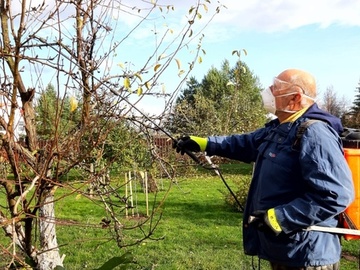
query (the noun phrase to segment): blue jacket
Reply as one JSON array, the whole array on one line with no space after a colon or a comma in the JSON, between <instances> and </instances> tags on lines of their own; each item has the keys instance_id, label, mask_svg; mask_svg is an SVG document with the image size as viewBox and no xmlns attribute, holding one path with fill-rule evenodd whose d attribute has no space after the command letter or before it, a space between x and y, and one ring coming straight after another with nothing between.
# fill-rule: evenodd
<instances>
[{"instance_id":1,"label":"blue jacket","mask_svg":"<svg viewBox=\"0 0 360 270\"><path fill-rule=\"evenodd\" d=\"M250 187L243 217L243 242L245 253L249 255L256 255L263 259L293 267L316 266L331 264L340 260L341 250L339 236L335 234L313 231L307 231L301 230L313 225L336 227L338 222L337 216L354 200L354 192L351 172L343 155L342 144L339 134L343 130L339 119L321 110L314 104L299 118L294 122L281 123L276 119L268 123L264 127L248 134L225 136L217 136L209 137L206 151L208 155L216 155L250 163L255 161L255 167L252 181ZM249 216L256 210L265 210L275 208L276 217L283 230L278 236L258 230L248 223ZM308 119L319 119L325 122L316 122L308 127L303 135L299 150L293 147L298 126Z\"/></svg>"}]
</instances>

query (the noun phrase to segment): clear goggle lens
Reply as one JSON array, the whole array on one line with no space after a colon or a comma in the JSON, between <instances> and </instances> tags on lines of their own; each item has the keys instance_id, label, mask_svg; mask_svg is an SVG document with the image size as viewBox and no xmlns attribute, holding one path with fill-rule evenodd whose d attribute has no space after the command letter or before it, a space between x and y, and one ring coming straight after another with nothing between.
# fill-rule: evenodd
<instances>
[{"instance_id":1,"label":"clear goggle lens","mask_svg":"<svg viewBox=\"0 0 360 270\"><path fill-rule=\"evenodd\" d=\"M274 91L278 91L287 89L294 85L294 84L281 80L276 77L274 77L273 82L272 90Z\"/></svg>"}]
</instances>

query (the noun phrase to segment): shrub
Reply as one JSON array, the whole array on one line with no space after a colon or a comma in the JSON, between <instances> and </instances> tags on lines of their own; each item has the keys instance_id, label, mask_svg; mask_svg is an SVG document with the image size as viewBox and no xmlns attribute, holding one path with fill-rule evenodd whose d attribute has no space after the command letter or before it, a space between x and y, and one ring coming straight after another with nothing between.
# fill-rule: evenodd
<instances>
[{"instance_id":1,"label":"shrub","mask_svg":"<svg viewBox=\"0 0 360 270\"><path fill-rule=\"evenodd\" d=\"M250 175L239 175L235 181L238 188L238 190L234 191L234 193L241 206L244 207L247 199L247 196L252 176ZM240 207L230 192L226 195L225 199L226 203L236 210L241 211Z\"/></svg>"}]
</instances>

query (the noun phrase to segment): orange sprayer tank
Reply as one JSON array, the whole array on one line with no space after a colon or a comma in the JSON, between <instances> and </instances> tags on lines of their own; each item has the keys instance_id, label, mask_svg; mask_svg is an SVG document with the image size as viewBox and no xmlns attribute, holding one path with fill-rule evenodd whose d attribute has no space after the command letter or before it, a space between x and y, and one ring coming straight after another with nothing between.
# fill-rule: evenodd
<instances>
[{"instance_id":1,"label":"orange sprayer tank","mask_svg":"<svg viewBox=\"0 0 360 270\"><path fill-rule=\"evenodd\" d=\"M351 205L345 210L345 215L350 219L350 223L352 223L353 227L349 226L346 226L352 229L360 229L360 130L351 129L347 129L343 135L346 135L342 139L343 143L344 151L345 158L351 170L354 184L355 194L355 198ZM349 235L345 235L344 238L348 240L360 239L360 236Z\"/></svg>"}]
</instances>

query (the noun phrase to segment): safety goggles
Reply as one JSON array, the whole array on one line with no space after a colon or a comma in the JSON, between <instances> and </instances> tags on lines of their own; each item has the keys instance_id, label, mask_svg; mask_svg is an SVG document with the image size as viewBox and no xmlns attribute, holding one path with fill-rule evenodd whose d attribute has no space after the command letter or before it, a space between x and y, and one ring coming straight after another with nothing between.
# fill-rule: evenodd
<instances>
[{"instance_id":1,"label":"safety goggles","mask_svg":"<svg viewBox=\"0 0 360 270\"><path fill-rule=\"evenodd\" d=\"M273 84L270 88L272 92L276 97L280 97L287 96L289 95L298 93L297 91L291 90L292 92L285 91L295 86L301 89L302 93L305 97L315 101L315 98L308 96L305 91L300 85L284 81L276 77L274 77L273 82ZM279 91L282 91L283 94L280 94Z\"/></svg>"},{"instance_id":2,"label":"safety goggles","mask_svg":"<svg viewBox=\"0 0 360 270\"><path fill-rule=\"evenodd\" d=\"M278 91L285 90L292 87L293 85L294 87L294 84L281 80L276 77L274 77L273 82L273 84L271 88L272 92Z\"/></svg>"}]
</instances>

